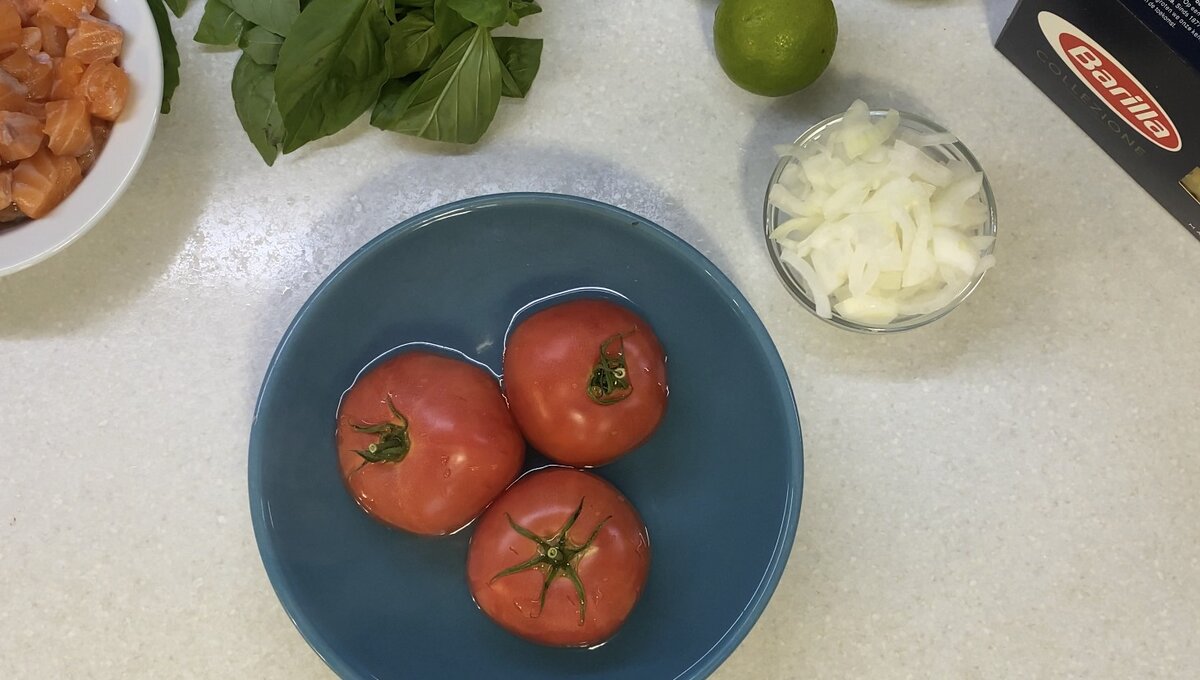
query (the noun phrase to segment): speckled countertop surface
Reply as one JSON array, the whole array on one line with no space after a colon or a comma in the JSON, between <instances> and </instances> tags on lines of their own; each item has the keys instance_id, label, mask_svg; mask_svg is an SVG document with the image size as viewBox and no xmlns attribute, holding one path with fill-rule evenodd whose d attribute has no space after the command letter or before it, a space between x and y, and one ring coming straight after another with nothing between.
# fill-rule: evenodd
<instances>
[{"instance_id":1,"label":"speckled countertop surface","mask_svg":"<svg viewBox=\"0 0 1200 680\"><path fill-rule=\"evenodd\" d=\"M688 239L726 271L763 317L790 371L805 430L807 469L799 533L784 577L764 616L715 678L910 677L1195 678L1200 666L1200 246L990 46L1012 0L840 0L841 38L831 71L801 96L771 101L741 92L724 79L711 53L712 0L552 4L520 30L547 39L542 71L528 101L506 100L485 143L466 151L374 132L364 121L267 169L241 135L227 90L234 56L184 44L183 84L130 191L102 223L62 255L0 281L0 672L4 678L324 678L330 673L293 628L272 593L256 551L247 508L246 449L254 400L264 369L287 322L319 281L360 244L403 218L452 199L505 190L555 191L597 198L641 213ZM957 131L991 174L1000 209L999 266L965 305L938 324L897 338L858 337L822 324L796 305L778 282L763 250L758 219L773 146L858 97L928 115ZM201 11L196 5L176 30L190 36Z\"/></svg>"}]
</instances>

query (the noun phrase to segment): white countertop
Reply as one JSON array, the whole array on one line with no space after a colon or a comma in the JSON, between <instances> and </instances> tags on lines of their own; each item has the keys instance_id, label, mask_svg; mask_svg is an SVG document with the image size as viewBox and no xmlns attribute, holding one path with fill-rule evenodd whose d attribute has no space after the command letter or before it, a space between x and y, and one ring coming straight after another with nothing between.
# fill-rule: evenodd
<instances>
[{"instance_id":1,"label":"white countertop","mask_svg":"<svg viewBox=\"0 0 1200 680\"><path fill-rule=\"evenodd\" d=\"M546 38L542 70L527 101L505 100L484 143L466 150L381 133L360 122L267 168L246 141L233 112L228 85L235 56L190 43L202 2L175 26L183 49L183 84L132 187L103 223L60 255L0 282L0 675L6 678L326 678L331 674L293 628L273 594L256 551L247 504L246 456L252 409L264 370L284 328L315 285L361 243L404 218L449 200L510 189L561 192L596 198L640 213L689 240L726 271L766 322L790 371L804 427L806 476L799 535L781 583L763 618L714 678L905 677L1198 677L1200 669L1200 246L990 46L1012 3L840 0L841 37L832 67L814 88L791 98L771 100L744 93L724 78L710 49L714 0L657 0L652 2L550 3L519 32ZM999 266L966 304L932 327L891 338L857 336L823 324L795 304L776 278L763 247L758 216L776 145L857 98L925 114L958 132L990 174L1000 206Z\"/></svg>"}]
</instances>

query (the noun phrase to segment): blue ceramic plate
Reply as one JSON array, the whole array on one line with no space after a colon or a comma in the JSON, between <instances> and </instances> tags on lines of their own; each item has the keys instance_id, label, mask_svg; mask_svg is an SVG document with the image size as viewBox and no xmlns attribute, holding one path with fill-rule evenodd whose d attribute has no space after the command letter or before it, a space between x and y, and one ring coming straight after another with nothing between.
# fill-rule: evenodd
<instances>
[{"instance_id":1,"label":"blue ceramic plate","mask_svg":"<svg viewBox=\"0 0 1200 680\"><path fill-rule=\"evenodd\" d=\"M307 641L332 669L345 678L644 679L701 678L712 672L748 633L777 585L796 532L802 485L802 444L798 419L787 374L765 329L741 294L715 266L683 241L639 216L601 203L556 195L514 194L467 199L412 218L376 238L342 264L305 303L280 343L264 380L249 446L249 490L254 528L264 565L281 602ZM595 650L543 648L511 636L478 611L465 584L465 558L471 527L449 538L422 538L387 529L361 512L342 486L333 445L337 401L364 365L400 344L421 341L452 347L499 370L505 330L514 312L531 300L579 287L607 288L628 297L653 325L668 353L669 409L659 429L643 447L598 472L621 489L640 511L649 529L653 558L645 593L622 630L607 644Z\"/></svg>"}]
</instances>

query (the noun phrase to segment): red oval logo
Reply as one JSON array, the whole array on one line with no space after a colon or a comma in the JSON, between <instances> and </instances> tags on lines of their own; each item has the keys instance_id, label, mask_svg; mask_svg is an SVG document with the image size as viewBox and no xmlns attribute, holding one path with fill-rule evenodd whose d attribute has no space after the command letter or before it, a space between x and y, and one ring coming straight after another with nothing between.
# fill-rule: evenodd
<instances>
[{"instance_id":1,"label":"red oval logo","mask_svg":"<svg viewBox=\"0 0 1200 680\"><path fill-rule=\"evenodd\" d=\"M1080 79L1115 113L1140 134L1156 145L1168 151L1177 152L1183 147L1179 132L1166 112L1150 93L1119 61L1083 32L1057 15L1043 11L1038 16L1039 25L1056 53L1066 62Z\"/></svg>"}]
</instances>

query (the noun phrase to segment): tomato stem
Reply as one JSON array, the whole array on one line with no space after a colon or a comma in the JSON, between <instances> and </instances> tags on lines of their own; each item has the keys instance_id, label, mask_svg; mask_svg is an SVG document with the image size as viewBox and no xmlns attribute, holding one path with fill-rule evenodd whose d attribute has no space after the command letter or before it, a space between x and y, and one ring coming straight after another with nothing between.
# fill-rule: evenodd
<instances>
[{"instance_id":1,"label":"tomato stem","mask_svg":"<svg viewBox=\"0 0 1200 680\"><path fill-rule=\"evenodd\" d=\"M627 365L623 352L623 334L618 333L604 340L599 347L598 358L592 369L587 385L587 395L598 405L611 405L622 401L632 393L632 386L629 378Z\"/></svg>"},{"instance_id":2,"label":"tomato stem","mask_svg":"<svg viewBox=\"0 0 1200 680\"><path fill-rule=\"evenodd\" d=\"M362 433L377 435L377 441L369 445L366 449L353 451L364 459L365 463L400 462L407 454L411 446L411 442L408 432L409 424L407 419L395 406L389 393L387 403L393 416L391 420L376 424L352 425L355 430Z\"/></svg>"},{"instance_id":3,"label":"tomato stem","mask_svg":"<svg viewBox=\"0 0 1200 680\"><path fill-rule=\"evenodd\" d=\"M577 571L578 561L595 540L611 515L598 523L587 540L582 545L576 545L568 538L568 533L581 514L585 501L581 498L579 505L558 531L548 538L541 537L514 521L507 512L505 516L511 528L521 536L535 542L538 552L529 559L500 571L489 582L494 582L503 577L533 569L543 571L544 577L539 599L539 613L544 607L547 592L554 579L565 576L573 585L579 602L579 621L581 626L585 623L586 603L586 591Z\"/></svg>"}]
</instances>

